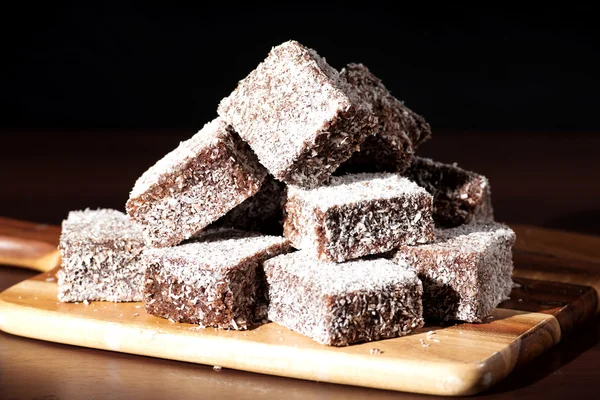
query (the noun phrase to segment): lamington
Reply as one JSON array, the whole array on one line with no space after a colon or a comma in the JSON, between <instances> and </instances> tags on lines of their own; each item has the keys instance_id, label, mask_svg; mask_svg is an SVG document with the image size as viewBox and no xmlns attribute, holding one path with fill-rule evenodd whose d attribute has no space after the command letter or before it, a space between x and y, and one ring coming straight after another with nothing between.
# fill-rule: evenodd
<instances>
[{"instance_id":1,"label":"lamington","mask_svg":"<svg viewBox=\"0 0 600 400\"><path fill-rule=\"evenodd\" d=\"M433 217L436 225L443 227L451 227L474 222L493 222L494 214L491 199L491 193L489 181L485 176L460 168L455 164L446 164L434 161L428 158L414 157L410 166L404 173L407 177L428 191L433 197Z\"/></svg>"},{"instance_id":2,"label":"lamington","mask_svg":"<svg viewBox=\"0 0 600 400\"><path fill-rule=\"evenodd\" d=\"M222 119L217 118L207 124L196 134L166 155L140 177L135 184L126 205L127 212L131 218L143 225L147 243L151 247L166 247L175 245L193 236L251 196L258 192L267 172L259 163L252 151Z\"/></svg>"},{"instance_id":3,"label":"lamington","mask_svg":"<svg viewBox=\"0 0 600 400\"><path fill-rule=\"evenodd\" d=\"M422 307L422 285L415 271L405 264L398 264L383 258L361 259L338 264L316 260L304 250L272 258L265 263L264 267L269 289L269 304L268 315L270 320L289 329L310 337L319 343L335 346L344 346L354 343L403 336L416 329L423 326Z\"/></svg>"},{"instance_id":4,"label":"lamington","mask_svg":"<svg viewBox=\"0 0 600 400\"><path fill-rule=\"evenodd\" d=\"M431 242L434 237L434 226L432 216L432 197L426 190L398 174L388 173L364 173L332 177L329 184L313 189L308 189L296 186L288 186L284 211L284 236L290 239L294 246L321 260L340 262L368 255L383 253L396 248L403 244L408 245Z\"/></svg>"},{"instance_id":5,"label":"lamington","mask_svg":"<svg viewBox=\"0 0 600 400\"><path fill-rule=\"evenodd\" d=\"M341 75L349 84L355 87L361 97L371 105L379 122L379 126L376 134L367 138L360 147L360 151L356 152L345 162L341 165L336 174L347 172L402 172L409 166L414 153L419 146L431 137L431 128L424 118L407 107L389 92L380 79L370 72L365 65L350 63L342 70Z\"/></svg>"},{"instance_id":6,"label":"lamington","mask_svg":"<svg viewBox=\"0 0 600 400\"><path fill-rule=\"evenodd\" d=\"M423 298L424 316L427 321L455 321L480 322L493 311L496 306L509 297L513 285L511 277L513 269L512 250L516 236L508 226L498 223L460 225L459 227L436 230L436 239L434 243L414 246L401 246L394 257L396 261L409 264L416 269L424 289Z\"/></svg>"},{"instance_id":7,"label":"lamington","mask_svg":"<svg viewBox=\"0 0 600 400\"><path fill-rule=\"evenodd\" d=\"M62 259L61 268L58 272L58 299L63 302L107 301L118 302L141 301L144 281L144 269L140 257L145 245L141 226L119 211L110 209L101 209L93 210L87 209L82 211L71 211L62 223L62 230L59 241L59 249Z\"/></svg>"},{"instance_id":8,"label":"lamington","mask_svg":"<svg viewBox=\"0 0 600 400\"><path fill-rule=\"evenodd\" d=\"M233 92L221 101L218 107L218 114L232 126L257 154L259 160L275 178L287 184L309 187L314 187L324 182L342 162L348 159L359 147L366 138L376 132L377 120L369 103L359 96L354 87L341 78L339 73L314 51L293 40L272 48L265 60L245 78L241 80Z\"/></svg>"},{"instance_id":9,"label":"lamington","mask_svg":"<svg viewBox=\"0 0 600 400\"><path fill-rule=\"evenodd\" d=\"M264 235L228 229L217 229L203 232L188 242L171 248L150 248L143 252L142 262L146 268L144 291L144 303L146 311L150 314L168 319L172 321L197 324L203 327L212 327L241 330L260 324L267 316L267 298L266 285L262 263L272 257L290 251L289 242L282 237Z\"/></svg>"}]
</instances>

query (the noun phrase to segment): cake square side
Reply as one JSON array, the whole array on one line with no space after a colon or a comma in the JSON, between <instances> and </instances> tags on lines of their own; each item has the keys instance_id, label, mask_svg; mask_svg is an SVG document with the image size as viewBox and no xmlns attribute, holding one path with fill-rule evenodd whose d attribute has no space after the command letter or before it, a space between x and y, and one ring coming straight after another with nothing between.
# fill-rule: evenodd
<instances>
[{"instance_id":1,"label":"cake square side","mask_svg":"<svg viewBox=\"0 0 600 400\"><path fill-rule=\"evenodd\" d=\"M464 225L454 228L436 230L436 242L429 244L414 246L401 246L394 257L396 261L405 262L416 268L424 287L423 302L425 320L480 322L493 311L497 305L508 298L512 289L512 247L516 238L514 232L502 223Z\"/></svg>"},{"instance_id":2,"label":"cake square side","mask_svg":"<svg viewBox=\"0 0 600 400\"><path fill-rule=\"evenodd\" d=\"M493 222L494 214L491 199L490 185L487 178L476 173L459 168L456 164L445 164L421 157L414 157L410 167L404 173L407 177L425 189L433 196L434 218L436 225L443 227L452 227L474 222Z\"/></svg>"},{"instance_id":3,"label":"cake square side","mask_svg":"<svg viewBox=\"0 0 600 400\"><path fill-rule=\"evenodd\" d=\"M403 244L427 243L433 240L434 236L432 214L432 197L422 188L397 174L384 173L356 174L330 178L331 182L327 185L312 189L288 186L284 214L284 235L289 238L295 247L306 251L321 260L340 262L368 255L383 253L396 248Z\"/></svg>"},{"instance_id":4,"label":"cake square side","mask_svg":"<svg viewBox=\"0 0 600 400\"><path fill-rule=\"evenodd\" d=\"M377 340L402 336L423 325L421 296L422 286L414 270L405 265L399 265L382 258L368 260L364 259L339 264L314 260L310 254L301 251L276 257L264 263L264 267L269 289L269 319L287 328L309 337L322 344L337 346L344 346L354 343Z\"/></svg>"},{"instance_id":5,"label":"cake square side","mask_svg":"<svg viewBox=\"0 0 600 400\"><path fill-rule=\"evenodd\" d=\"M141 226L128 218L124 213L109 209L87 210L81 211L71 211L66 220L63 221L59 244L62 261L61 268L58 273L58 299L63 302L104 301L122 302L141 301L144 278L144 269L139 257L145 245Z\"/></svg>"},{"instance_id":6,"label":"cake square side","mask_svg":"<svg viewBox=\"0 0 600 400\"><path fill-rule=\"evenodd\" d=\"M143 225L148 245L155 247L173 246L191 237L257 192L267 174L250 149L225 122L218 118L204 125L198 133L161 159L137 180L126 205L127 213L135 220Z\"/></svg>"},{"instance_id":7,"label":"cake square side","mask_svg":"<svg viewBox=\"0 0 600 400\"><path fill-rule=\"evenodd\" d=\"M358 95L353 87L340 78L339 73L314 51L295 41L289 41L271 49L267 57L247 77L240 81L235 90L219 103L218 114L231 125L256 153L260 161L275 178L286 183L312 188L325 181L338 166L355 152L367 136L374 134L378 122L372 111L371 106Z\"/></svg>"},{"instance_id":8,"label":"cake square side","mask_svg":"<svg viewBox=\"0 0 600 400\"><path fill-rule=\"evenodd\" d=\"M343 172L401 172L409 166L414 153L420 145L431 137L431 128L424 118L407 107L389 92L380 79L370 72L368 68L361 64L347 64L341 73L341 77L354 87L362 98L372 106L373 111L379 122L379 126L376 134L367 138L360 146L360 151L356 152L345 162L341 165L336 174Z\"/></svg>"},{"instance_id":9,"label":"cake square side","mask_svg":"<svg viewBox=\"0 0 600 400\"><path fill-rule=\"evenodd\" d=\"M246 329L262 322L267 316L266 284L261 264L267 259L286 252L290 250L289 242L282 237L270 236L225 229L204 232L190 242L169 248L155 248L144 251L142 261L147 268L144 289L144 305L148 313L174 321L198 324L203 327L215 327L229 329Z\"/></svg>"}]
</instances>

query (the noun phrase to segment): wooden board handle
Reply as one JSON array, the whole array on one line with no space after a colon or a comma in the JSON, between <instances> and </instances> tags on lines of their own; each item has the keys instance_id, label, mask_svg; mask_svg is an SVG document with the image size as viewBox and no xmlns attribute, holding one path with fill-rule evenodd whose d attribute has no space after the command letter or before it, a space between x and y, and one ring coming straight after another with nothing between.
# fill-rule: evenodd
<instances>
[{"instance_id":1,"label":"wooden board handle","mask_svg":"<svg viewBox=\"0 0 600 400\"><path fill-rule=\"evenodd\" d=\"M61 261L59 252L57 248L61 229L57 226L20 221L4 217L0 217L0 265L9 265L28 268L44 272L48 271L59 265Z\"/></svg>"}]
</instances>

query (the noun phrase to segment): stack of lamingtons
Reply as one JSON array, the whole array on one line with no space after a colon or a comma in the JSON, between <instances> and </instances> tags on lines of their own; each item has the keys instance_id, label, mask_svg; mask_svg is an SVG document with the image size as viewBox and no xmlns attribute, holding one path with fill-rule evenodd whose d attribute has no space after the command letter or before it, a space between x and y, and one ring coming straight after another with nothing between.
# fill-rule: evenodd
<instances>
[{"instance_id":1,"label":"stack of lamingtons","mask_svg":"<svg viewBox=\"0 0 600 400\"><path fill-rule=\"evenodd\" d=\"M392 95L378 79L362 64L350 64L338 72L315 52L292 40L273 48L268 55L218 106L219 116L145 172L134 185L126 206L127 215L115 210L88 210L71 212L63 224L60 246L64 263L59 274L59 300L75 302L100 301L144 301L146 312L175 321L228 329L246 329L270 320L331 346L402 336L423 325L424 320L479 322L507 297L511 289L513 231L493 219L489 183L485 177L456 167L414 156L415 150L432 135L428 123Z\"/></svg>"}]
</instances>

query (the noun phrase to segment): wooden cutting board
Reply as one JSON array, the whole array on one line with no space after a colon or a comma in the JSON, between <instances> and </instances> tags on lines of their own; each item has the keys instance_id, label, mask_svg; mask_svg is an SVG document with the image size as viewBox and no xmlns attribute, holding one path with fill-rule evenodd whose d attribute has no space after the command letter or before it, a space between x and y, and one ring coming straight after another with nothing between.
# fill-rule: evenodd
<instances>
[{"instance_id":1,"label":"wooden cutting board","mask_svg":"<svg viewBox=\"0 0 600 400\"><path fill-rule=\"evenodd\" d=\"M54 269L18 284L0 294L0 329L13 334L44 340L107 350L150 356L296 378L403 391L445 395L468 395L485 390L504 378L517 366L525 363L560 341L562 337L596 315L600 276L591 273L600 263L600 238L525 227L515 226L518 238L515 248L515 287L510 300L504 303L483 324L461 324L450 326L427 326L406 337L337 348L324 346L273 323L245 332L202 329L192 325L175 323L145 314L142 303L118 303L92 302L88 304L59 303L56 299L57 287ZM0 263L10 263L45 270L56 266L56 256L48 256L55 251L58 228L23 223L0 219ZM27 243L35 248L34 255L27 251Z\"/></svg>"}]
</instances>

